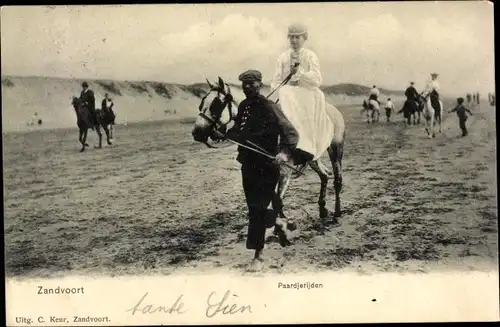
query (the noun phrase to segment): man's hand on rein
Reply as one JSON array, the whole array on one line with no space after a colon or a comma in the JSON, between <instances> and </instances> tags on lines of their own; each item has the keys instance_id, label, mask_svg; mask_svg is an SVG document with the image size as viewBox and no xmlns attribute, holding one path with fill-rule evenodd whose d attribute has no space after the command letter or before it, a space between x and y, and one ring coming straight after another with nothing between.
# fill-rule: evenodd
<instances>
[{"instance_id":1,"label":"man's hand on rein","mask_svg":"<svg viewBox=\"0 0 500 327\"><path fill-rule=\"evenodd\" d=\"M215 130L213 136L216 139L223 139L227 136L225 134L217 130Z\"/></svg>"},{"instance_id":2,"label":"man's hand on rein","mask_svg":"<svg viewBox=\"0 0 500 327\"><path fill-rule=\"evenodd\" d=\"M275 157L274 162L280 165L281 164L285 163L289 161L289 158L287 154L283 152L279 152Z\"/></svg>"}]
</instances>

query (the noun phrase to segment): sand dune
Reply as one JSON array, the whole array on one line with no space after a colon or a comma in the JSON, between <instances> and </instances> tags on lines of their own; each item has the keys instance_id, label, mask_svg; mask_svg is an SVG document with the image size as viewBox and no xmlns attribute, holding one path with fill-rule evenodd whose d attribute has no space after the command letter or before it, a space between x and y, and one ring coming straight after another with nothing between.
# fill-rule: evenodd
<instances>
[{"instance_id":1,"label":"sand dune","mask_svg":"<svg viewBox=\"0 0 500 327\"><path fill-rule=\"evenodd\" d=\"M2 76L2 103L3 131L7 132L76 127L76 118L71 102L72 96L78 96L81 90L79 79L67 79L47 77L22 77ZM197 113L200 97L209 89L206 83L187 85L147 81L128 81L88 80L89 84L96 96L96 106L100 108L100 103L106 92L114 99L118 124L146 121L173 120L194 117ZM369 89L368 87L354 84L340 84L332 86L323 86L328 101L334 105L361 104ZM387 96L391 96L401 103L401 92L382 90L382 98L384 102ZM36 111L44 124L31 126L27 124L32 118ZM233 92L236 99L243 99L243 94L240 87L233 85ZM267 85L263 90L263 94L270 94L270 89Z\"/></svg>"}]
</instances>

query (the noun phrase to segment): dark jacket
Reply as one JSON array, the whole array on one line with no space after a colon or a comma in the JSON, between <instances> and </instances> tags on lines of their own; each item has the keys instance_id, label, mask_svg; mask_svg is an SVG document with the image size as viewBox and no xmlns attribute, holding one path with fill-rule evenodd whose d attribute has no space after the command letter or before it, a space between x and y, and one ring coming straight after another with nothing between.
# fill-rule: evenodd
<instances>
[{"instance_id":1,"label":"dark jacket","mask_svg":"<svg viewBox=\"0 0 500 327\"><path fill-rule=\"evenodd\" d=\"M461 104L462 105L458 105L453 109L449 112L456 112L459 119L464 120L467 118L466 113L467 111L469 114L473 114L471 112L465 105Z\"/></svg>"},{"instance_id":2,"label":"dark jacket","mask_svg":"<svg viewBox=\"0 0 500 327\"><path fill-rule=\"evenodd\" d=\"M108 103L106 99L103 99L101 103L101 108L104 110L109 109L113 109L111 108L115 105L114 104L111 100L111 105L108 109L107 104Z\"/></svg>"},{"instance_id":3,"label":"dark jacket","mask_svg":"<svg viewBox=\"0 0 500 327\"><path fill-rule=\"evenodd\" d=\"M414 87L412 86L411 86L407 88L405 92L405 95L409 101L410 100L416 101L418 98L418 93Z\"/></svg>"},{"instance_id":4,"label":"dark jacket","mask_svg":"<svg viewBox=\"0 0 500 327\"><path fill-rule=\"evenodd\" d=\"M240 103L234 125L225 136L240 143L254 147L245 141L248 140L262 148L272 155L276 155L278 152L283 151L293 156L298 140L298 134L296 130L284 115L279 105L260 95L254 99L245 99ZM243 147L239 146L237 160L241 163L269 162L270 160L260 154L254 152Z\"/></svg>"},{"instance_id":5,"label":"dark jacket","mask_svg":"<svg viewBox=\"0 0 500 327\"><path fill-rule=\"evenodd\" d=\"M95 97L93 91L89 89L88 88L86 92L82 91L80 97L80 99L83 105L84 105L88 108L93 111L95 111Z\"/></svg>"}]
</instances>

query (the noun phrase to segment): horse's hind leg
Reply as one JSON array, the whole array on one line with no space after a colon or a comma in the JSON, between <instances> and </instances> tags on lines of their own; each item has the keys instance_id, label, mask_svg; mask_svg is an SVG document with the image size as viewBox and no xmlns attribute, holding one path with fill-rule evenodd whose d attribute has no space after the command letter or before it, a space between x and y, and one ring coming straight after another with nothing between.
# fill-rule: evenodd
<instances>
[{"instance_id":1,"label":"horse's hind leg","mask_svg":"<svg viewBox=\"0 0 500 327\"><path fill-rule=\"evenodd\" d=\"M88 132L88 128L84 128L82 132L83 133L82 136L82 147L81 152L83 152L84 151L86 146L88 146L87 141Z\"/></svg>"},{"instance_id":2,"label":"horse's hind leg","mask_svg":"<svg viewBox=\"0 0 500 327\"><path fill-rule=\"evenodd\" d=\"M436 123L436 119L434 115L433 115L431 119L431 129L432 133L431 138L434 138L435 137Z\"/></svg>"},{"instance_id":3,"label":"horse's hind leg","mask_svg":"<svg viewBox=\"0 0 500 327\"><path fill-rule=\"evenodd\" d=\"M79 131L79 142L81 143L82 147L80 151L81 152L83 152L85 150L85 146L84 131L85 130L81 129Z\"/></svg>"},{"instance_id":4,"label":"horse's hind leg","mask_svg":"<svg viewBox=\"0 0 500 327\"><path fill-rule=\"evenodd\" d=\"M341 203L340 194L342 190L343 183L342 172L342 164L343 154L344 140L340 141L333 141L329 148L328 147L328 152L332 166L333 166L334 176L335 201L334 222L336 222L336 218L341 216Z\"/></svg>"},{"instance_id":5,"label":"horse's hind leg","mask_svg":"<svg viewBox=\"0 0 500 327\"><path fill-rule=\"evenodd\" d=\"M104 128L107 138L107 143L108 145L112 145L112 143L110 139L111 138L110 135L110 131L107 126L102 127Z\"/></svg>"}]
</instances>

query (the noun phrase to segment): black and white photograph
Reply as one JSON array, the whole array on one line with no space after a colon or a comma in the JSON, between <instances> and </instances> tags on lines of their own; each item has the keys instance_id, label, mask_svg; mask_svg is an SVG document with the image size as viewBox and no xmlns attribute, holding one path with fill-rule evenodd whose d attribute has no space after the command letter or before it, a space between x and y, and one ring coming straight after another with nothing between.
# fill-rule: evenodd
<instances>
[{"instance_id":1,"label":"black and white photograph","mask_svg":"<svg viewBox=\"0 0 500 327\"><path fill-rule=\"evenodd\" d=\"M498 275L498 224L496 160L496 117L493 2L481 1L176 4L56 6L5 6L1 12L1 52L5 265L7 280L54 279L71 276L120 277L231 274L243 277L330 273L367 275L392 273L425 275L437 272L486 272ZM25 320L11 316L12 325L30 324ZM33 325L55 322L34 317Z\"/></svg>"}]
</instances>

